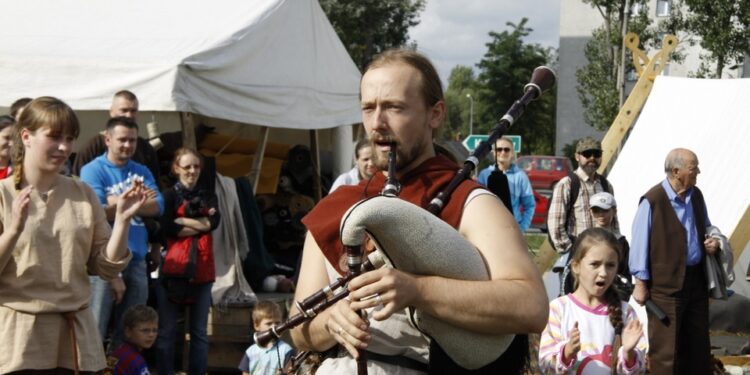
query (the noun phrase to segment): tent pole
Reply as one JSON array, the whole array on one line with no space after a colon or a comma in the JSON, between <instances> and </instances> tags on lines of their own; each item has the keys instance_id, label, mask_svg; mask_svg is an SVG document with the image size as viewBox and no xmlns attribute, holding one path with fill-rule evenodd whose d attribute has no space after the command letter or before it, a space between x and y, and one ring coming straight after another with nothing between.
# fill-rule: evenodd
<instances>
[{"instance_id":1,"label":"tent pole","mask_svg":"<svg viewBox=\"0 0 750 375\"><path fill-rule=\"evenodd\" d=\"M183 147L190 148L197 151L197 144L195 136L195 125L194 118L192 114L188 112L180 112L180 118L182 130L182 135Z\"/></svg>"},{"instance_id":2,"label":"tent pole","mask_svg":"<svg viewBox=\"0 0 750 375\"><path fill-rule=\"evenodd\" d=\"M263 158L265 153L266 146L268 138L269 128L265 126L260 126L260 140L256 149L253 159L253 165L247 177L248 177L252 185L253 196L256 193L259 181Z\"/></svg>"},{"instance_id":3,"label":"tent pole","mask_svg":"<svg viewBox=\"0 0 750 375\"><path fill-rule=\"evenodd\" d=\"M315 201L316 203L322 199L321 169L320 166L320 155L318 137L318 130L310 130L311 155L313 159L314 178L313 179L313 190Z\"/></svg>"}]
</instances>

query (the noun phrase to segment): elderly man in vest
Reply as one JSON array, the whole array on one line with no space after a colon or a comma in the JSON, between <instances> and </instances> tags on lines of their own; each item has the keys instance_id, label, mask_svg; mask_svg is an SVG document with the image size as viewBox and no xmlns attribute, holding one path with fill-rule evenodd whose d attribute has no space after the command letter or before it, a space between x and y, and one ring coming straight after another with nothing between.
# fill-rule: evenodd
<instances>
[{"instance_id":1,"label":"elderly man in vest","mask_svg":"<svg viewBox=\"0 0 750 375\"><path fill-rule=\"evenodd\" d=\"M669 321L666 325L649 313L649 326L650 366L652 374L711 374L708 322L708 291L704 263L707 255L713 255L720 247L716 238L706 238L706 228L711 225L701 191L695 186L697 177L700 172L697 156L690 150L678 148L669 152L665 162L666 179L652 188L642 197L634 220L629 264L631 273L635 278L634 300L643 305L649 298L666 313Z\"/></svg>"}]
</instances>

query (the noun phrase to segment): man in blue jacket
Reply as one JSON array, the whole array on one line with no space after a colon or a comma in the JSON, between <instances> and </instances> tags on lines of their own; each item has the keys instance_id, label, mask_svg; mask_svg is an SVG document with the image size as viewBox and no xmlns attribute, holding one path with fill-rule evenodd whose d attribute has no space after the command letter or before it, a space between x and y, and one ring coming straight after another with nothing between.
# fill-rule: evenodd
<instances>
[{"instance_id":1,"label":"man in blue jacket","mask_svg":"<svg viewBox=\"0 0 750 375\"><path fill-rule=\"evenodd\" d=\"M134 256L120 276L109 283L92 275L92 293L91 306L104 340L110 316L114 304L114 324L115 329L112 342L114 348L123 340L122 315L128 307L138 304L145 304L148 296L148 278L145 257L149 250L148 234L141 217L158 217L163 213L164 202L152 174L147 167L131 160L136 149L138 130L138 126L132 119L125 117L113 117L107 123L105 135L106 152L82 167L80 175L81 180L91 186L104 208L109 221L113 221L116 205L116 197L136 183L142 183L149 192L148 199L138 211L138 215L132 219L128 235L128 247Z\"/></svg>"},{"instance_id":2,"label":"man in blue jacket","mask_svg":"<svg viewBox=\"0 0 750 375\"><path fill-rule=\"evenodd\" d=\"M496 163L482 170L478 175L477 182L488 188L502 197L502 195L492 189L492 180L497 177L503 177L499 174L506 174L509 191L511 208L512 206L513 215L520 227L521 231L527 231L530 225L535 211L536 204L530 182L526 174L514 163L515 157L512 141L506 137L501 137L496 140L494 150Z\"/></svg>"}]
</instances>

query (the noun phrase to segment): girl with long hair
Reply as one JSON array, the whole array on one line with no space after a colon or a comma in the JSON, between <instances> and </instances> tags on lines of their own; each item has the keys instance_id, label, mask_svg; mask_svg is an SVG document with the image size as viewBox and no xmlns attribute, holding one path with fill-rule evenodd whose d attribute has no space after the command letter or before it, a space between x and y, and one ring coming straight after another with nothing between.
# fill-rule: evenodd
<instances>
[{"instance_id":1,"label":"girl with long hair","mask_svg":"<svg viewBox=\"0 0 750 375\"><path fill-rule=\"evenodd\" d=\"M620 253L620 243L610 231L600 228L590 228L581 233L574 244L574 257L571 262L575 283L575 291L551 301L548 323L540 338L539 365L545 374L631 374L642 373L645 369L645 350L647 346L640 323L632 307L620 300L619 295L613 284L618 268Z\"/></svg>"},{"instance_id":2,"label":"girl with long hair","mask_svg":"<svg viewBox=\"0 0 750 375\"><path fill-rule=\"evenodd\" d=\"M59 374L100 371L106 367L103 347L93 315L88 307L90 296L89 273L108 279L115 277L128 263L131 256L127 248L127 236L130 220L147 198L141 186L134 186L119 196L113 227L108 224L104 210L92 189L82 182L60 175L60 171L72 150L73 143L79 135L79 122L73 110L59 99L41 96L30 103L19 117L14 134L12 157L13 168L12 177L0 181L0 338L0 373L27 373L30 369L35 374Z\"/></svg>"}]
</instances>

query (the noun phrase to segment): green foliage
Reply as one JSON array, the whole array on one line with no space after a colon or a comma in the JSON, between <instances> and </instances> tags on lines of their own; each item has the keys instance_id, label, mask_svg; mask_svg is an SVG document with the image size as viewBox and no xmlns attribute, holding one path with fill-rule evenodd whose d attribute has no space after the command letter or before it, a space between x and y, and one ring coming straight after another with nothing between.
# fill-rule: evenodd
<instances>
[{"instance_id":1,"label":"green foliage","mask_svg":"<svg viewBox=\"0 0 750 375\"><path fill-rule=\"evenodd\" d=\"M528 82L534 68L541 65L553 65L555 56L552 50L536 44L528 44L523 41L533 30L525 25L529 19L523 18L518 24L506 23L510 29L499 33L492 31L488 34L493 38L486 44L487 51L482 59L477 65L479 72L475 94L475 133L487 133L494 127L501 116L512 106L513 102L523 96L523 88ZM522 154L552 154L554 147L555 123L555 108L556 98L553 90L530 105L525 114L512 127L509 134L521 135L523 144Z\"/></svg>"},{"instance_id":2,"label":"green foliage","mask_svg":"<svg viewBox=\"0 0 750 375\"><path fill-rule=\"evenodd\" d=\"M625 53L625 59L622 58L623 36L628 32L634 32L639 35L641 47L652 42L656 32L651 28L646 0L582 0L599 11L603 19L603 25L592 32L592 37L587 44L584 51L588 64L581 67L576 72L578 96L584 108L584 121L596 129L605 130L610 126L619 111L621 82L618 83L618 70L625 72L634 69L629 51ZM642 10L638 14L632 15L632 4L638 4ZM623 26L627 20L627 25L623 31ZM626 8L626 3L631 6Z\"/></svg>"},{"instance_id":3,"label":"green foliage","mask_svg":"<svg viewBox=\"0 0 750 375\"><path fill-rule=\"evenodd\" d=\"M614 57L609 53L611 45L604 30L600 28L593 31L592 39L586 45L584 51L589 63L576 71L576 77L578 82L577 89L578 95L584 109L584 121L595 128L601 130L608 128L616 116L619 110L619 96L616 78L616 72L613 77L613 70L616 64Z\"/></svg>"},{"instance_id":4,"label":"green foliage","mask_svg":"<svg viewBox=\"0 0 750 375\"><path fill-rule=\"evenodd\" d=\"M564 145L562 150L563 156L569 158L574 169L578 167L577 162L575 158L575 149L577 144L580 139L577 139L572 142Z\"/></svg>"},{"instance_id":5,"label":"green foliage","mask_svg":"<svg viewBox=\"0 0 750 375\"><path fill-rule=\"evenodd\" d=\"M692 37L698 39L701 47L708 52L700 54L701 64L694 76L712 78L721 78L721 73L727 65L741 64L745 54L750 50L750 2L746 0L681 0L675 4L669 21L675 28L686 32ZM688 12L683 13L681 8L685 8Z\"/></svg>"},{"instance_id":6,"label":"green foliage","mask_svg":"<svg viewBox=\"0 0 750 375\"><path fill-rule=\"evenodd\" d=\"M451 70L448 82L448 88L446 89L445 96L448 114L447 115L444 134L445 138L463 140L469 133L470 99L465 96L468 94L475 96L476 78L473 69L470 67L458 65ZM475 107L474 119L476 120L476 109ZM475 105L477 104L475 98Z\"/></svg>"},{"instance_id":7,"label":"green foliage","mask_svg":"<svg viewBox=\"0 0 750 375\"><path fill-rule=\"evenodd\" d=\"M321 6L356 65L363 71L366 66L376 54L391 48L408 46L409 42L408 30L419 23L418 15L424 8L426 0L318 0Z\"/></svg>"}]
</instances>

